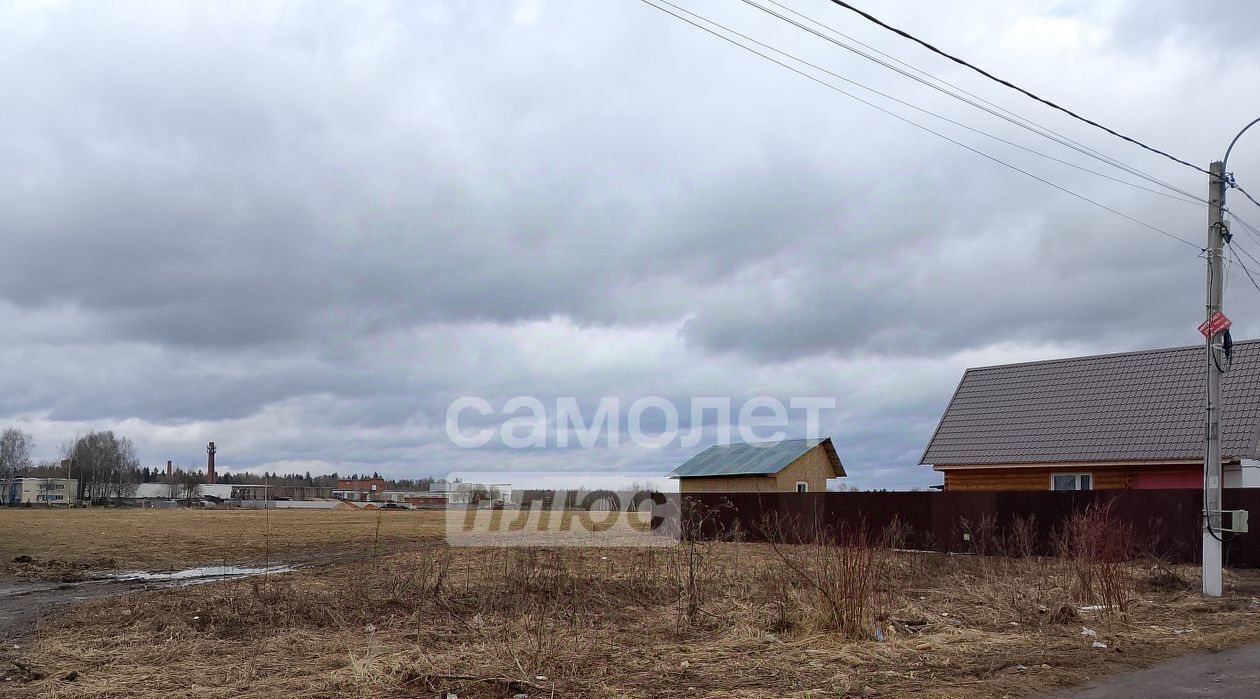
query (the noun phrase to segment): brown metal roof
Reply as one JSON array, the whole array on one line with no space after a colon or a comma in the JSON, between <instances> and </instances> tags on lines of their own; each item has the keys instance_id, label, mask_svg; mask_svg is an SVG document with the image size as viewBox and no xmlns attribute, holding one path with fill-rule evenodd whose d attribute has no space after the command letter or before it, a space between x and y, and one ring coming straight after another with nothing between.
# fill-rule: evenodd
<instances>
[{"instance_id":1,"label":"brown metal roof","mask_svg":"<svg viewBox=\"0 0 1260 699\"><path fill-rule=\"evenodd\" d=\"M1205 349L1202 345L967 369L920 463L946 465L1179 460L1202 459L1204 449L1205 389ZM1227 458L1256 458L1257 423L1260 418L1260 339L1235 343L1232 366L1223 379L1222 454Z\"/></svg>"}]
</instances>

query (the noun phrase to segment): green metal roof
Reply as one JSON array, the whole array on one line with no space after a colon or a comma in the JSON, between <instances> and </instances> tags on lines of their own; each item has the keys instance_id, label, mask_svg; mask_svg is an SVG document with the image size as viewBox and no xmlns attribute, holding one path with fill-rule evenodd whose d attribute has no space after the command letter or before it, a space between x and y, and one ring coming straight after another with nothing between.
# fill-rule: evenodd
<instances>
[{"instance_id":1,"label":"green metal roof","mask_svg":"<svg viewBox=\"0 0 1260 699\"><path fill-rule=\"evenodd\" d=\"M837 477L846 475L830 438L815 438L766 442L717 445L710 447L673 470L668 477L673 478L769 475L777 473L815 447L822 445L829 457Z\"/></svg>"}]
</instances>

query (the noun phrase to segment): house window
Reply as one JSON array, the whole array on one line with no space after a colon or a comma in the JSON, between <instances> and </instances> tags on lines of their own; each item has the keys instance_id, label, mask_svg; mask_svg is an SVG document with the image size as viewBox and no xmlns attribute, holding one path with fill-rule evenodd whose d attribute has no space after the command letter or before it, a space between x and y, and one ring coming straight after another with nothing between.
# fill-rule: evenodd
<instances>
[{"instance_id":1,"label":"house window","mask_svg":"<svg viewBox=\"0 0 1260 699\"><path fill-rule=\"evenodd\" d=\"M1093 490L1092 474L1086 473L1070 473L1068 474L1053 474L1051 477L1051 490L1058 491L1089 490Z\"/></svg>"},{"instance_id":2,"label":"house window","mask_svg":"<svg viewBox=\"0 0 1260 699\"><path fill-rule=\"evenodd\" d=\"M808 483L803 481L796 481L796 493L804 493L808 492Z\"/></svg>"}]
</instances>

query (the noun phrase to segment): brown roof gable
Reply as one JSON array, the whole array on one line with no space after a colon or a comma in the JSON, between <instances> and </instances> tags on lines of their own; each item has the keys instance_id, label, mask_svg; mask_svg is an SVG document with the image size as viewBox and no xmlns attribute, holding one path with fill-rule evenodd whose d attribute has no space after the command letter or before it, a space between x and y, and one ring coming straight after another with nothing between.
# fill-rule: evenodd
<instances>
[{"instance_id":1,"label":"brown roof gable","mask_svg":"<svg viewBox=\"0 0 1260 699\"><path fill-rule=\"evenodd\" d=\"M920 462L937 465L956 465L1201 459L1204 451L1205 389L1205 348L1201 345L967 369ZM1234 343L1232 367L1223 379L1222 454L1227 458L1254 458L1257 453L1257 423L1260 418L1260 340Z\"/></svg>"}]
</instances>

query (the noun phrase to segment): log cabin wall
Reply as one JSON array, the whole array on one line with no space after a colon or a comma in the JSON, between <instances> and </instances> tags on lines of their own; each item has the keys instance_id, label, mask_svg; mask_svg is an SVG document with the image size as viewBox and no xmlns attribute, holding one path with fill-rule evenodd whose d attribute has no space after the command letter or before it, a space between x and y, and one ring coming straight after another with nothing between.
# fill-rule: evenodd
<instances>
[{"instance_id":1,"label":"log cabin wall","mask_svg":"<svg viewBox=\"0 0 1260 699\"><path fill-rule=\"evenodd\" d=\"M1192 463L1164 464L1076 465L1068 463L1051 467L1040 466L996 468L990 467L969 469L964 467L944 469L944 491L1020 491L1051 490L1051 474L1065 474L1088 473L1093 477L1093 490L1129 489L1137 488L1137 473L1177 473L1201 471L1201 465Z\"/></svg>"}]
</instances>

